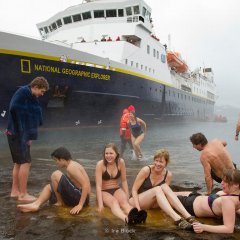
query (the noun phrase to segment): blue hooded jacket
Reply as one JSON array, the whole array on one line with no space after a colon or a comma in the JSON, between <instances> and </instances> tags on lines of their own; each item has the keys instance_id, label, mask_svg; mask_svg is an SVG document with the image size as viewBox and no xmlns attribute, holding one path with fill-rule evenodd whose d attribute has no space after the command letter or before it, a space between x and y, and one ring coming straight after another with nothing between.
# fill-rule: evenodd
<instances>
[{"instance_id":1,"label":"blue hooded jacket","mask_svg":"<svg viewBox=\"0 0 240 240\"><path fill-rule=\"evenodd\" d=\"M8 125L7 129L12 135L17 135L21 143L21 147L24 153L28 145L26 144L30 140L36 140L38 136L38 128L42 123L42 111L38 99L32 94L30 86L26 85L18 89L13 96L10 102L9 111L8 121Z\"/></svg>"}]
</instances>

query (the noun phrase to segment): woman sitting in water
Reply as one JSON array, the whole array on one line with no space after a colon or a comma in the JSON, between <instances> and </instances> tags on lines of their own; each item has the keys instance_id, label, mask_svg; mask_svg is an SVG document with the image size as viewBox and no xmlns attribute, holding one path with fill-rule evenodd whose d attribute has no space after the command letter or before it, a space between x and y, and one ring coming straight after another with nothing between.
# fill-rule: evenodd
<instances>
[{"instance_id":1,"label":"woman sitting in water","mask_svg":"<svg viewBox=\"0 0 240 240\"><path fill-rule=\"evenodd\" d=\"M154 164L143 167L138 174L133 185L132 192L132 197L129 201L131 205L135 206L138 210L143 209L150 209L159 207L174 220L176 225L182 229L189 230L193 229L191 223L196 221L194 217L189 214L185 209L179 200L169 186L171 182L172 178L172 173L166 169L169 162L169 153L165 149L157 150L154 156ZM172 205L182 216L186 219L184 219L177 213L173 210Z\"/></svg>"},{"instance_id":2,"label":"woman sitting in water","mask_svg":"<svg viewBox=\"0 0 240 240\"><path fill-rule=\"evenodd\" d=\"M134 151L136 156L138 160L140 160L142 159L142 155L140 145L143 140L146 133L146 123L141 119L136 117L136 115L134 111L130 111L129 114L129 126L131 130L131 140ZM141 128L143 127L144 129Z\"/></svg>"},{"instance_id":3,"label":"woman sitting in water","mask_svg":"<svg viewBox=\"0 0 240 240\"><path fill-rule=\"evenodd\" d=\"M224 171L224 172L221 184L222 186L222 191L217 192L217 194L211 194L208 196L201 195L200 193L194 192L193 193L187 192L176 192L180 200L187 210L193 215L197 217L214 217L223 219L223 225L216 226L198 223L193 223L193 228L196 233L202 233L203 231L217 233L233 233L235 224L236 211L239 215L240 211L240 171L236 169L229 169Z\"/></svg>"},{"instance_id":4,"label":"woman sitting in water","mask_svg":"<svg viewBox=\"0 0 240 240\"><path fill-rule=\"evenodd\" d=\"M96 191L98 206L98 211L102 212L104 208L104 205L110 208L113 214L122 220L126 223L131 224L143 222L145 221L147 216L145 211L139 211L128 203L129 194L128 185L126 177L126 169L124 160L119 157L120 155L117 148L115 144L110 143L105 146L103 153L103 160L98 161L96 168ZM118 184L118 180L121 180L122 189Z\"/></svg>"}]
</instances>

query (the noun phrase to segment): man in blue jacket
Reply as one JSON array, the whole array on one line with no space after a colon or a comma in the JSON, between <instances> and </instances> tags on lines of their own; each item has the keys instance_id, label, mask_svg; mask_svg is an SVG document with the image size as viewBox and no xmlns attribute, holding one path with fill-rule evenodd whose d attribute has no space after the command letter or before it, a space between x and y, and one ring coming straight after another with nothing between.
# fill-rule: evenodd
<instances>
[{"instance_id":1,"label":"man in blue jacket","mask_svg":"<svg viewBox=\"0 0 240 240\"><path fill-rule=\"evenodd\" d=\"M47 81L44 77L36 77L30 84L22 87L17 90L13 96L10 103L9 109L8 122L8 126L6 132L11 153L13 162L14 163L12 175L12 184L11 197L15 197L21 201L28 201L30 202L35 200L35 197L28 194L27 188L27 184L28 178L31 162L30 149L31 141L37 139L38 135L38 128L42 123L42 111L37 97L43 96L45 92L49 89L49 85Z\"/></svg>"}]
</instances>

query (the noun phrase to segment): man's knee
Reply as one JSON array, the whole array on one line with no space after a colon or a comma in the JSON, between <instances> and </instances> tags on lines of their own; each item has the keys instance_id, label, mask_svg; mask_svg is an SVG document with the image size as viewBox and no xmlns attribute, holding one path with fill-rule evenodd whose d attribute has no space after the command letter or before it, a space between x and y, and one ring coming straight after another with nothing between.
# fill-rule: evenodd
<instances>
[{"instance_id":1,"label":"man's knee","mask_svg":"<svg viewBox=\"0 0 240 240\"><path fill-rule=\"evenodd\" d=\"M57 170L53 172L51 176L51 180L54 181L59 181L63 174L61 171Z\"/></svg>"}]
</instances>

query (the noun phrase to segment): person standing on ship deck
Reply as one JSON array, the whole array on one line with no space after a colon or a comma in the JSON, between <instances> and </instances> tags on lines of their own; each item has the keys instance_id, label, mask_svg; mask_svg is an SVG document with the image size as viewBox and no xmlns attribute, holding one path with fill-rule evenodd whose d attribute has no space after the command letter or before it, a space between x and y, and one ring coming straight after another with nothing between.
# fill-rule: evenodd
<instances>
[{"instance_id":1,"label":"person standing on ship deck","mask_svg":"<svg viewBox=\"0 0 240 240\"><path fill-rule=\"evenodd\" d=\"M38 136L38 128L42 123L42 111L37 97L43 96L45 92L49 89L49 85L47 81L44 77L37 77L28 85L26 85L18 89L13 96L10 102L8 120L8 124L6 132L11 153L13 162L14 164L12 174L12 182L11 197L15 197L22 201L33 201L37 198L28 194L27 187L27 182L31 164L30 147L32 140L36 140Z\"/></svg>"}]
</instances>

